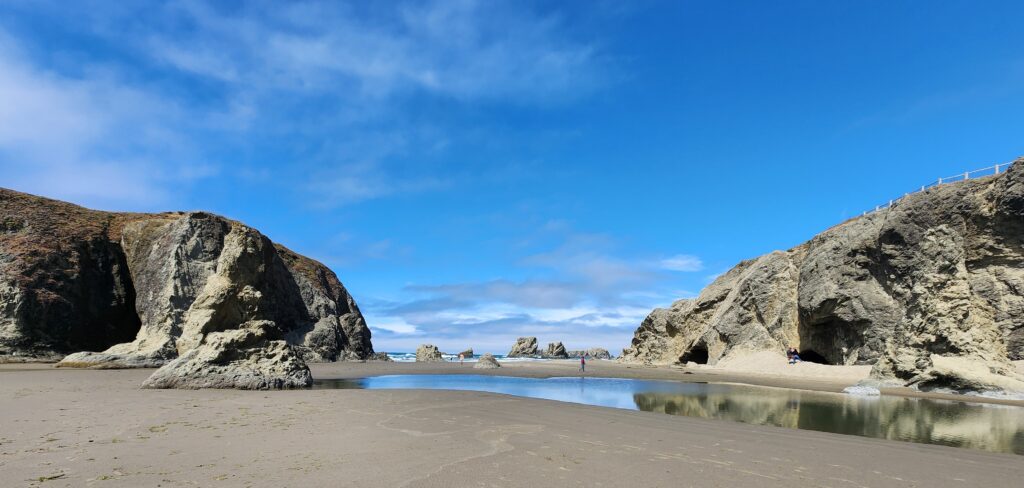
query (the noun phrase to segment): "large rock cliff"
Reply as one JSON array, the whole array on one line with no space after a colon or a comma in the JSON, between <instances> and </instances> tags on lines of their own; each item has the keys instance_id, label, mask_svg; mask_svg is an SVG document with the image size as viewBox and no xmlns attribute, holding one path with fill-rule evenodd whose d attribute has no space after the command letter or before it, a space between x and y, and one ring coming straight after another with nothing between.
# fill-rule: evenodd
<instances>
[{"instance_id":1,"label":"large rock cliff","mask_svg":"<svg viewBox=\"0 0 1024 488\"><path fill-rule=\"evenodd\" d=\"M937 186L902 198L892 206L843 223L786 252L778 251L741 263L708 286L697 298L677 301L670 308L654 310L639 327L629 348L623 351L623 360L653 363L693 362L713 364L724 358L760 350L784 351L789 345L799 348L804 359L833 364L871 364L873 377L892 383L959 390L1024 390L1024 382L1009 361L1024 359L1024 163L1019 160L1003 174Z\"/></svg>"},{"instance_id":2,"label":"large rock cliff","mask_svg":"<svg viewBox=\"0 0 1024 488\"><path fill-rule=\"evenodd\" d=\"M276 244L246 225L204 212L148 214L100 212L0 188L0 354L10 357L54 357L78 350L88 350L65 357L62 367L158 367L204 345L213 333L244 329L250 332L242 341L220 340L217 344L243 344L252 352L255 344L280 349L278 342L301 360L322 361L369 358L373 353L369 330L353 299L330 269Z\"/></svg>"}]
</instances>

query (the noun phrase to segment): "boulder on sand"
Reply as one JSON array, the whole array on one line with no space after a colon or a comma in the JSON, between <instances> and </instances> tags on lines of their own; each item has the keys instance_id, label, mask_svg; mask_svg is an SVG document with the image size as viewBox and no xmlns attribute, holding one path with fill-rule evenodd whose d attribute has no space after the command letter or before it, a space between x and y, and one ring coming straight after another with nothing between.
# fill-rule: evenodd
<instances>
[{"instance_id":1,"label":"boulder on sand","mask_svg":"<svg viewBox=\"0 0 1024 488\"><path fill-rule=\"evenodd\" d=\"M242 328L210 333L204 338L203 343L170 362L158 370L143 383L143 388L176 388L181 389L228 388L260 390L271 389L302 388L312 386L312 376L307 366L289 345L281 340L269 340L274 323L270 321L254 321L243 324Z\"/></svg>"},{"instance_id":2,"label":"boulder on sand","mask_svg":"<svg viewBox=\"0 0 1024 488\"><path fill-rule=\"evenodd\" d=\"M491 353L487 353L479 358L478 362L474 365L474 369L494 369L502 367Z\"/></svg>"},{"instance_id":3,"label":"boulder on sand","mask_svg":"<svg viewBox=\"0 0 1024 488\"><path fill-rule=\"evenodd\" d=\"M536 337L519 337L509 353L505 356L510 358L523 357L538 357L538 343Z\"/></svg>"},{"instance_id":4,"label":"boulder on sand","mask_svg":"<svg viewBox=\"0 0 1024 488\"><path fill-rule=\"evenodd\" d=\"M416 362L438 362L443 361L443 357L437 346L429 344L424 344L419 346L416 352Z\"/></svg>"}]
</instances>

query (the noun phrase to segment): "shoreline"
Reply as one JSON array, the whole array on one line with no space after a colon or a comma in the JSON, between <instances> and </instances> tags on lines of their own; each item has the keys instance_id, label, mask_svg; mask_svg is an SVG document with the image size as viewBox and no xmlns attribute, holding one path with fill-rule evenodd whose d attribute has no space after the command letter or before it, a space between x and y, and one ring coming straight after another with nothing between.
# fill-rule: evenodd
<instances>
[{"instance_id":1,"label":"shoreline","mask_svg":"<svg viewBox=\"0 0 1024 488\"><path fill-rule=\"evenodd\" d=\"M142 390L140 384L153 370L80 370L37 366L0 367L0 468L10 486L76 487L81 486L275 486L633 486L641 479L646 486L830 486L847 485L881 487L930 486L1007 486L1024 476L1024 464L1020 455L648 412L472 391L311 389L279 391L206 390ZM343 363L312 365L316 378L411 373L472 373L542 377L569 376L576 370L571 360L537 367L504 367L495 372L457 364ZM635 368L595 361L587 375L678 380L695 376L667 368ZM703 373L719 382L725 375Z\"/></svg>"},{"instance_id":2,"label":"shoreline","mask_svg":"<svg viewBox=\"0 0 1024 488\"><path fill-rule=\"evenodd\" d=\"M854 385L857 381L833 377L768 374L763 374L706 367L689 368L680 366L658 366L618 363L613 360L594 360L587 363L586 376L702 383L725 383L842 394L844 388ZM401 374L467 374L543 378L563 376L579 376L577 362L573 360L546 360L531 362L526 361L503 363L501 369L489 370L474 369L470 363L461 365L456 362L421 363L383 362L370 361L363 363L309 363L314 379L354 379L362 377ZM903 387L880 388L881 395L890 396L1024 407L1024 400L1007 399L934 392L925 392ZM820 366L824 368L848 368L841 366Z\"/></svg>"},{"instance_id":3,"label":"shoreline","mask_svg":"<svg viewBox=\"0 0 1024 488\"><path fill-rule=\"evenodd\" d=\"M700 383L723 383L843 394L843 389L857 383L847 366L832 366L814 365L814 375L803 375L798 367L791 369L791 374L765 373L710 367L661 366L623 363L612 360L592 360L587 363L586 376ZM370 376L405 374L462 374L546 378L562 376L579 376L577 360L505 361L500 369L488 370L473 369L472 363L460 364L456 362L427 362L343 361L331 363L308 363L314 379L354 379ZM948 393L922 391L905 387L879 388L881 395L889 396L1024 407L1024 400L998 398ZM0 363L0 373L19 371L44 371L53 369L53 363L37 362ZM822 371L827 373L830 369L837 369L835 376L822 375ZM140 368L131 371L148 371L147 376L156 369ZM65 369L69 371L118 371L114 370L85 370Z\"/></svg>"}]
</instances>

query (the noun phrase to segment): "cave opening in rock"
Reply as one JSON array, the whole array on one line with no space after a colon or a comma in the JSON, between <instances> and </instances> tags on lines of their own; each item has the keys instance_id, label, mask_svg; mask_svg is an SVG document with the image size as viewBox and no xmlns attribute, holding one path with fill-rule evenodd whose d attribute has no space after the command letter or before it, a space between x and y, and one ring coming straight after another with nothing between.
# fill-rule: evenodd
<instances>
[{"instance_id":1,"label":"cave opening in rock","mask_svg":"<svg viewBox=\"0 0 1024 488\"><path fill-rule=\"evenodd\" d=\"M707 347L703 345L696 345L680 357L680 362L685 363L707 364L709 359L709 353Z\"/></svg>"},{"instance_id":2,"label":"cave opening in rock","mask_svg":"<svg viewBox=\"0 0 1024 488\"><path fill-rule=\"evenodd\" d=\"M799 350L799 354L801 361L830 365L834 363L829 362L826 358L817 352L812 349Z\"/></svg>"},{"instance_id":3,"label":"cave opening in rock","mask_svg":"<svg viewBox=\"0 0 1024 488\"><path fill-rule=\"evenodd\" d=\"M864 343L864 339L860 331L864 327L860 324L851 323L831 314L823 314L816 317L802 316L798 327L799 339L798 350L802 360L821 364L838 365L846 364L851 360L856 360L858 352Z\"/></svg>"}]
</instances>

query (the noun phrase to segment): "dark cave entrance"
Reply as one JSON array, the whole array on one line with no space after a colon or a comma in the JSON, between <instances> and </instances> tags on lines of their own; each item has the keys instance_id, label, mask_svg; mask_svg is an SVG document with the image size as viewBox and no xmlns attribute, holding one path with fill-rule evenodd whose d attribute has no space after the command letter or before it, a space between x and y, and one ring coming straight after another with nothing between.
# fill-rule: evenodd
<instances>
[{"instance_id":1,"label":"dark cave entrance","mask_svg":"<svg viewBox=\"0 0 1024 488\"><path fill-rule=\"evenodd\" d=\"M802 361L831 365L845 365L852 359L858 364L867 364L864 357L859 357L864 343L864 338L862 332L864 324L851 323L828 313L815 317L802 316L798 327L799 339L799 353Z\"/></svg>"},{"instance_id":2,"label":"dark cave entrance","mask_svg":"<svg viewBox=\"0 0 1024 488\"><path fill-rule=\"evenodd\" d=\"M686 363L707 364L709 359L709 353L707 347L702 344L694 346L680 357L679 362Z\"/></svg>"},{"instance_id":3,"label":"dark cave entrance","mask_svg":"<svg viewBox=\"0 0 1024 488\"><path fill-rule=\"evenodd\" d=\"M805 349L800 351L799 350L799 354L801 361L829 365L834 364L831 362L822 355L812 349Z\"/></svg>"}]
</instances>

